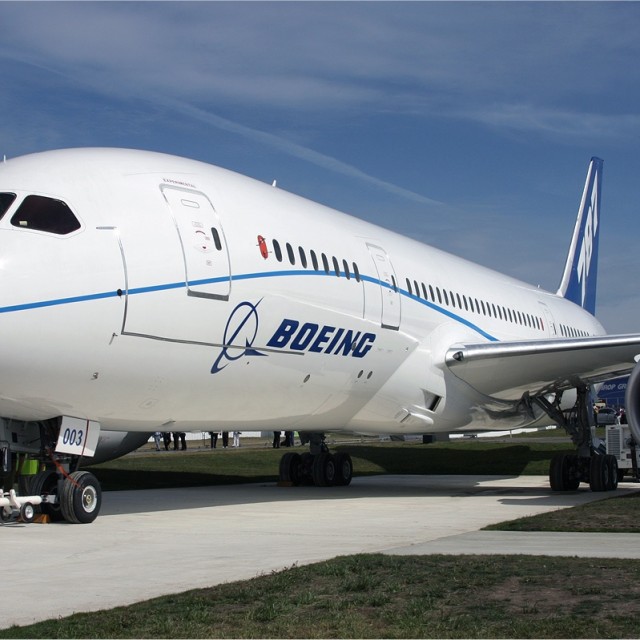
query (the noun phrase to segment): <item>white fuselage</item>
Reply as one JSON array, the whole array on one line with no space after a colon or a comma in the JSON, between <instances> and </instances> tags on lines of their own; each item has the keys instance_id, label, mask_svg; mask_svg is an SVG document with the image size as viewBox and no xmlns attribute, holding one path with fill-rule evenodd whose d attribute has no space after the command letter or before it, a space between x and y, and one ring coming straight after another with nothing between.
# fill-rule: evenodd
<instances>
[{"instance_id":1,"label":"white fuselage","mask_svg":"<svg viewBox=\"0 0 640 640\"><path fill-rule=\"evenodd\" d=\"M0 192L17 194L15 201L0 221L0 320L3 362L0 371L0 416L34 421L64 414L99 421L104 429L136 431L251 428L318 431L343 429L374 433L411 433L523 426L523 417L490 425L485 415L476 411L477 395L446 368L445 354L453 344L604 334L595 318L567 300L402 236L226 170L190 160L152 153L101 149L52 152L15 159L0 166ZM20 226L13 217L21 199L30 193L63 200L78 218L81 228L63 236Z\"/></svg>"}]
</instances>

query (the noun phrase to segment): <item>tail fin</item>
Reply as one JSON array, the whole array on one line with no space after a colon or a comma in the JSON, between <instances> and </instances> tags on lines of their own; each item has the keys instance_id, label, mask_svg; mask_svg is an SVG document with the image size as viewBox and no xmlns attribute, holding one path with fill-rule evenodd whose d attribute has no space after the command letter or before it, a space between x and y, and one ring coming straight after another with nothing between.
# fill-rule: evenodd
<instances>
[{"instance_id":1,"label":"tail fin","mask_svg":"<svg viewBox=\"0 0 640 640\"><path fill-rule=\"evenodd\" d=\"M581 306L591 314L595 314L598 253L598 245L600 226L601 187L603 166L603 160L593 157L590 162L582 198L570 247L561 282L557 294Z\"/></svg>"}]
</instances>

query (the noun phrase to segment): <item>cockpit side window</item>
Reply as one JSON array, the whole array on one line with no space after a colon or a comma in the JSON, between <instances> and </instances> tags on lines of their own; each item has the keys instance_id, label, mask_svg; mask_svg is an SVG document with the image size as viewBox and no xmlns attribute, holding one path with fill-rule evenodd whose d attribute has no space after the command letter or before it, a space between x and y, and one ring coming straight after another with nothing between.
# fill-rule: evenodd
<instances>
[{"instance_id":1,"label":"cockpit side window","mask_svg":"<svg viewBox=\"0 0 640 640\"><path fill-rule=\"evenodd\" d=\"M12 193L0 193L0 219L2 218L13 202L16 198L16 194Z\"/></svg>"},{"instance_id":2,"label":"cockpit side window","mask_svg":"<svg viewBox=\"0 0 640 640\"><path fill-rule=\"evenodd\" d=\"M48 232L60 235L66 235L80 228L80 223L74 214L64 202L49 197L30 195L25 198L11 219L11 224L17 227L28 229Z\"/></svg>"}]
</instances>

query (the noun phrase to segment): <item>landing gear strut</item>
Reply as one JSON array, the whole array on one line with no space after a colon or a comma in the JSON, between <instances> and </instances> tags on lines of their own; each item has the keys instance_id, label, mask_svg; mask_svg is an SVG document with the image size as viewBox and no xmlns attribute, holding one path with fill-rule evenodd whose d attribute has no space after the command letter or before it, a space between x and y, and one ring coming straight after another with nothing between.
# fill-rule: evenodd
<instances>
[{"instance_id":1,"label":"landing gear strut","mask_svg":"<svg viewBox=\"0 0 640 640\"><path fill-rule=\"evenodd\" d=\"M302 484L325 487L330 486L346 486L350 484L353 474L353 466L351 457L348 453L340 452L336 454L331 453L325 443L325 435L321 433L302 433L301 438L302 444L310 444L310 452L301 454L291 452L284 454L280 461L279 478L281 483L288 483L296 486Z\"/></svg>"},{"instance_id":2,"label":"landing gear strut","mask_svg":"<svg viewBox=\"0 0 640 640\"><path fill-rule=\"evenodd\" d=\"M608 454L600 447L595 446L592 436L592 425L593 425L590 393L588 387L581 386L576 389L577 397L574 407L565 413L560 407L561 394L557 395L552 403L543 397L532 398L549 416L567 431L577 448L577 453L573 455L558 454L551 460L549 474L550 486L553 491L575 491L581 482L588 484L593 492L616 490L618 483L618 470L616 457Z\"/></svg>"}]
</instances>

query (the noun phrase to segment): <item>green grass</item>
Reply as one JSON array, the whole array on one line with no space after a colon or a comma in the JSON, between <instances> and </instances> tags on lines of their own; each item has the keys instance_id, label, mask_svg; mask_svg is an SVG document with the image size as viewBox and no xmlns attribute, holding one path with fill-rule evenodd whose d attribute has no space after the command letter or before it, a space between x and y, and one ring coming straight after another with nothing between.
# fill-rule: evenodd
<instances>
[{"instance_id":1,"label":"green grass","mask_svg":"<svg viewBox=\"0 0 640 640\"><path fill-rule=\"evenodd\" d=\"M380 555L356 555L291 569L251 580L183 593L98 613L87 613L0 632L0 638L431 638L605 638L638 637L640 609L640 561L514 556L442 556L392 557Z\"/></svg>"},{"instance_id":2,"label":"green grass","mask_svg":"<svg viewBox=\"0 0 640 640\"><path fill-rule=\"evenodd\" d=\"M601 500L578 506L496 524L484 528L488 530L521 531L562 531L628 533L640 533L640 492Z\"/></svg>"}]
</instances>

